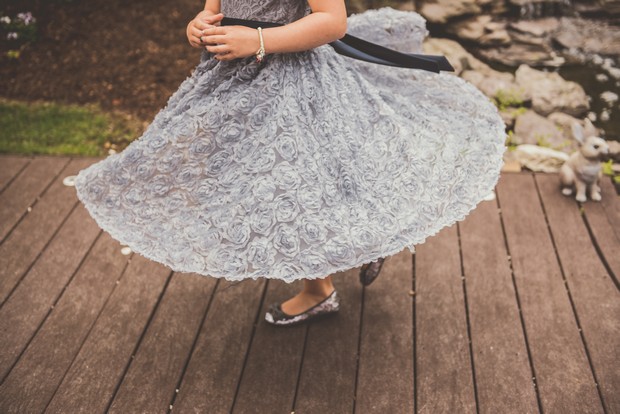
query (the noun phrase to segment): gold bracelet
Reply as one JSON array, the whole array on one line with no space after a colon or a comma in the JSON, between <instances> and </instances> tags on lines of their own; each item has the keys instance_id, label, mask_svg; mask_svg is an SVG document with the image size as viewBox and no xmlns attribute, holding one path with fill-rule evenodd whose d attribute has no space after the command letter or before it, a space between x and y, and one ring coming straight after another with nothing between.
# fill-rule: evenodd
<instances>
[{"instance_id":1,"label":"gold bracelet","mask_svg":"<svg viewBox=\"0 0 620 414\"><path fill-rule=\"evenodd\" d=\"M262 29L263 28L259 27L257 28L259 36L260 46L260 47L256 53L256 60L259 64L263 61L265 54L264 43L262 33Z\"/></svg>"}]
</instances>

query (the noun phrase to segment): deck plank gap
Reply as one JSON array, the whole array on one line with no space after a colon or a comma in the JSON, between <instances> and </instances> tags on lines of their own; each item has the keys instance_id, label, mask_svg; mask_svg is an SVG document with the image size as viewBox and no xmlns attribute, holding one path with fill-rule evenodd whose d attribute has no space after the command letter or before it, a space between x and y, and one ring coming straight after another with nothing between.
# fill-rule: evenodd
<instances>
[{"instance_id":1,"label":"deck plank gap","mask_svg":"<svg viewBox=\"0 0 620 414\"><path fill-rule=\"evenodd\" d=\"M548 233L549 233L553 248L567 294L575 319L579 334L582 342L589 366L591 370L596 387L597 392L599 396L604 413L607 414L606 404L599 386L599 383L591 356L578 314L565 272L564 267L561 261L554 236L547 214L542 196L535 175L534 176L534 181L536 190L543 212Z\"/></svg>"},{"instance_id":2,"label":"deck plank gap","mask_svg":"<svg viewBox=\"0 0 620 414\"><path fill-rule=\"evenodd\" d=\"M470 360L474 397L476 409L476 413L479 414L479 401L474 360L473 341L471 330L470 314L467 294L466 281L462 245L461 230L458 221L456 227L459 251L460 267L462 286L463 291L466 322Z\"/></svg>"},{"instance_id":3,"label":"deck plank gap","mask_svg":"<svg viewBox=\"0 0 620 414\"><path fill-rule=\"evenodd\" d=\"M501 208L501 203L499 193L496 191L496 200L505 246L508 261L516 300L519 312L519 317L525 342L532 379L532 382L535 392L539 413L543 413L542 403L537 381L536 372L533 363L533 359L523 315L521 301L515 275L512 259L512 257L507 236L505 223ZM534 180L533 173L531 178Z\"/></svg>"}]
</instances>

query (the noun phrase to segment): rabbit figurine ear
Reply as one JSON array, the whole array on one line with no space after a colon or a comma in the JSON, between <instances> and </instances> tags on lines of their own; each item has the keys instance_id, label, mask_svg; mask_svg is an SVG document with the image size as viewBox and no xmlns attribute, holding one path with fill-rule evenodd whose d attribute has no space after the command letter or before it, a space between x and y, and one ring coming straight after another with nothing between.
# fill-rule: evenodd
<instances>
[{"instance_id":1,"label":"rabbit figurine ear","mask_svg":"<svg viewBox=\"0 0 620 414\"><path fill-rule=\"evenodd\" d=\"M584 119L583 128L583 133L585 137L590 136L596 136L600 135L598 130L593 124L590 119L586 118Z\"/></svg>"},{"instance_id":2,"label":"rabbit figurine ear","mask_svg":"<svg viewBox=\"0 0 620 414\"><path fill-rule=\"evenodd\" d=\"M578 122L574 122L572 126L572 133L574 137L579 143L581 146L584 142L584 131L582 126Z\"/></svg>"}]
</instances>

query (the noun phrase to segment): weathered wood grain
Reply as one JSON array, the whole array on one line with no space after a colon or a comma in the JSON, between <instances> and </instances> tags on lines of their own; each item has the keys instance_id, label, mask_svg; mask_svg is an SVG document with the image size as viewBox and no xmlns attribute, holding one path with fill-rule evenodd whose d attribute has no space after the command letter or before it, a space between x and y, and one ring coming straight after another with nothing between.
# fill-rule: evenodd
<instances>
[{"instance_id":1,"label":"weathered wood grain","mask_svg":"<svg viewBox=\"0 0 620 414\"><path fill-rule=\"evenodd\" d=\"M312 324L309 328L299 382L297 397L294 409L300 413L352 413L354 403L360 319L361 313L362 286L359 280L359 267L348 271L335 274L331 277L341 299L340 311L337 316Z\"/></svg>"},{"instance_id":2,"label":"weathered wood grain","mask_svg":"<svg viewBox=\"0 0 620 414\"><path fill-rule=\"evenodd\" d=\"M597 413L603 410L578 330L574 314L563 281L532 176L528 174L505 174L499 183L497 190L503 218L524 320L543 411L548 412L564 412Z\"/></svg>"},{"instance_id":3,"label":"weathered wood grain","mask_svg":"<svg viewBox=\"0 0 620 414\"><path fill-rule=\"evenodd\" d=\"M101 231L83 206L77 206L46 249L28 272L11 296L0 309L0 374L0 378L4 378L48 314L50 310L77 269L84 257L92 246L97 236Z\"/></svg>"},{"instance_id":4,"label":"weathered wood grain","mask_svg":"<svg viewBox=\"0 0 620 414\"><path fill-rule=\"evenodd\" d=\"M167 411L180 379L187 360L190 356L191 350L216 284L217 279L192 273L174 273L150 325L127 373L123 380L110 408L111 413L162 412Z\"/></svg>"},{"instance_id":5,"label":"weathered wood grain","mask_svg":"<svg viewBox=\"0 0 620 414\"><path fill-rule=\"evenodd\" d=\"M0 159L0 194L6 188L10 181L16 178L16 177L26 165L32 161L34 157L19 155L3 155Z\"/></svg>"},{"instance_id":6,"label":"weathered wood grain","mask_svg":"<svg viewBox=\"0 0 620 414\"><path fill-rule=\"evenodd\" d=\"M105 233L101 233L75 277L64 292L57 305L8 376L0 388L0 413L19 413L42 412L54 393L90 330L126 265L127 258L120 253L120 245Z\"/></svg>"},{"instance_id":7,"label":"weathered wood grain","mask_svg":"<svg viewBox=\"0 0 620 414\"><path fill-rule=\"evenodd\" d=\"M459 243L456 224L442 230L436 235L427 239L423 245L416 246L415 277L416 367L417 413L476 413L476 406L466 316L466 311L461 270Z\"/></svg>"},{"instance_id":8,"label":"weathered wood grain","mask_svg":"<svg viewBox=\"0 0 620 414\"><path fill-rule=\"evenodd\" d=\"M620 197L617 195L614 187L608 177L604 177L600 184L601 188L602 202L595 202L588 200L583 206L589 226L605 260L608 264L612 273L611 277L615 278L616 284L620 279Z\"/></svg>"},{"instance_id":9,"label":"weathered wood grain","mask_svg":"<svg viewBox=\"0 0 620 414\"><path fill-rule=\"evenodd\" d=\"M23 215L28 213L27 208L33 204L54 178L67 164L71 159L67 157L37 157L31 162L27 166L16 179L12 181L9 185L0 195L0 241L4 240L8 233L20 219Z\"/></svg>"},{"instance_id":10,"label":"weathered wood grain","mask_svg":"<svg viewBox=\"0 0 620 414\"><path fill-rule=\"evenodd\" d=\"M235 394L252 336L257 315L266 284L265 280L247 280L235 285L223 280L219 284L187 369L173 407L174 412L219 413L229 413L233 405Z\"/></svg>"},{"instance_id":11,"label":"weathered wood grain","mask_svg":"<svg viewBox=\"0 0 620 414\"><path fill-rule=\"evenodd\" d=\"M537 180L549 223L583 333L606 408L609 413L620 412L620 294L609 277L594 248L588 241L589 237L575 201L564 197L557 188L557 176L537 174ZM620 254L620 249L615 253Z\"/></svg>"},{"instance_id":12,"label":"weathered wood grain","mask_svg":"<svg viewBox=\"0 0 620 414\"><path fill-rule=\"evenodd\" d=\"M362 319L360 356L355 410L359 413L392 412L413 412L414 379L413 374L413 299L409 294L412 284L412 253L407 249L389 258L384 264L381 275L365 290Z\"/></svg>"},{"instance_id":13,"label":"weathered wood grain","mask_svg":"<svg viewBox=\"0 0 620 414\"><path fill-rule=\"evenodd\" d=\"M0 246L0 267L2 274L0 278L0 303L3 303L27 270L40 253L78 201L74 187L66 186L62 183L64 176L73 175L93 161L78 159L70 161L45 193L15 228L10 235ZM35 164L41 169L48 167L47 174L37 170L38 175L51 179L57 172L65 161L59 159L53 163ZM20 178L10 186L21 183ZM9 194L8 190L1 196ZM47 181L41 178L42 183Z\"/></svg>"},{"instance_id":14,"label":"weathered wood grain","mask_svg":"<svg viewBox=\"0 0 620 414\"><path fill-rule=\"evenodd\" d=\"M478 397L478 412L483 413L537 413L538 409L535 390L513 282L497 205L495 200L481 202L475 210L460 224L461 244L466 284L476 382Z\"/></svg>"},{"instance_id":15,"label":"weathered wood grain","mask_svg":"<svg viewBox=\"0 0 620 414\"><path fill-rule=\"evenodd\" d=\"M270 280L268 286L264 302L258 318L258 323L241 380L233 411L241 414L254 412L259 413L290 413L293 405L305 338L308 325L300 325L288 327L270 326L264 319L265 312L271 303L282 302L293 296L301 290L302 283L298 281L288 284L282 281Z\"/></svg>"},{"instance_id":16,"label":"weathered wood grain","mask_svg":"<svg viewBox=\"0 0 620 414\"><path fill-rule=\"evenodd\" d=\"M47 408L46 413L85 413L104 412L116 387L120 380L136 346L171 272L168 268L134 253L123 277L109 299L76 358Z\"/></svg>"}]
</instances>

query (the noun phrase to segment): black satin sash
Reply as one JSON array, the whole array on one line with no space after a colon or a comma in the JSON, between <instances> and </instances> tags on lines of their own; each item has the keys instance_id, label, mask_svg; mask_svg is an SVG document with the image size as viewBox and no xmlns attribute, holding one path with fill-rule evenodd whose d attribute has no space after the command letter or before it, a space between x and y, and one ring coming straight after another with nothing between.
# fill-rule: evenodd
<instances>
[{"instance_id":1,"label":"black satin sash","mask_svg":"<svg viewBox=\"0 0 620 414\"><path fill-rule=\"evenodd\" d=\"M439 73L441 71L454 71L454 69L445 56L403 53L372 43L346 33L343 38L329 43L337 53L352 58L372 63L396 67L418 69ZM221 20L221 26L240 25L255 28L261 27L265 28L283 26L281 23L265 22L250 20L225 17Z\"/></svg>"}]
</instances>

